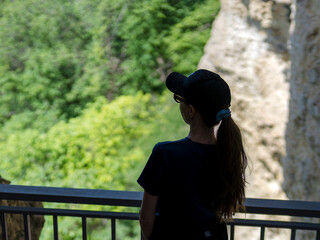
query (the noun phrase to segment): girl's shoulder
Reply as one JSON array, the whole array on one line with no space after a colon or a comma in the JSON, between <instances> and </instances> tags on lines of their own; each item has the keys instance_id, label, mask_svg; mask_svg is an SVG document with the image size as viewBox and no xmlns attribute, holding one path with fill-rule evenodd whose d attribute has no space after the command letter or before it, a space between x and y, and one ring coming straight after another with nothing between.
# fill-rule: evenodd
<instances>
[{"instance_id":1,"label":"girl's shoulder","mask_svg":"<svg viewBox=\"0 0 320 240\"><path fill-rule=\"evenodd\" d=\"M185 147L186 145L190 140L187 137L179 140L174 141L170 141L158 142L154 147L154 149L167 149L176 148Z\"/></svg>"}]
</instances>

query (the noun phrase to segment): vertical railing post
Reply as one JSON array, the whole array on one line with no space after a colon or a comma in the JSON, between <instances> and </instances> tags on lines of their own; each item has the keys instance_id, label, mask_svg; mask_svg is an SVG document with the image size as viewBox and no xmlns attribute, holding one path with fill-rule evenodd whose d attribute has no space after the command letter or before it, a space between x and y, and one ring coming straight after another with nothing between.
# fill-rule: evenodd
<instances>
[{"instance_id":1,"label":"vertical railing post","mask_svg":"<svg viewBox=\"0 0 320 240\"><path fill-rule=\"evenodd\" d=\"M266 227L262 226L260 232L260 240L264 240L265 236L265 228Z\"/></svg>"},{"instance_id":2,"label":"vertical railing post","mask_svg":"<svg viewBox=\"0 0 320 240\"><path fill-rule=\"evenodd\" d=\"M294 228L292 228L291 231L291 239L290 237L291 240L295 240L296 233L296 229Z\"/></svg>"},{"instance_id":3,"label":"vertical railing post","mask_svg":"<svg viewBox=\"0 0 320 240\"><path fill-rule=\"evenodd\" d=\"M112 240L116 240L116 222L115 218L112 218L111 221L111 238Z\"/></svg>"},{"instance_id":4,"label":"vertical railing post","mask_svg":"<svg viewBox=\"0 0 320 240\"><path fill-rule=\"evenodd\" d=\"M58 240L58 221L57 217L58 219L57 215L53 215L53 224L54 236L54 240Z\"/></svg>"},{"instance_id":5,"label":"vertical railing post","mask_svg":"<svg viewBox=\"0 0 320 240\"><path fill-rule=\"evenodd\" d=\"M30 232L30 215L26 214L23 214L24 224L24 228L25 240L29 240L31 239Z\"/></svg>"},{"instance_id":6,"label":"vertical railing post","mask_svg":"<svg viewBox=\"0 0 320 240\"><path fill-rule=\"evenodd\" d=\"M230 240L234 240L235 230L235 225L234 224L230 224Z\"/></svg>"},{"instance_id":7,"label":"vertical railing post","mask_svg":"<svg viewBox=\"0 0 320 240\"><path fill-rule=\"evenodd\" d=\"M2 238L3 240L7 240L8 239L7 232L6 217L5 215L7 215L3 212L1 212L1 222L2 234Z\"/></svg>"},{"instance_id":8,"label":"vertical railing post","mask_svg":"<svg viewBox=\"0 0 320 240\"><path fill-rule=\"evenodd\" d=\"M83 240L87 240L87 230L86 217L82 217L82 230Z\"/></svg>"}]
</instances>

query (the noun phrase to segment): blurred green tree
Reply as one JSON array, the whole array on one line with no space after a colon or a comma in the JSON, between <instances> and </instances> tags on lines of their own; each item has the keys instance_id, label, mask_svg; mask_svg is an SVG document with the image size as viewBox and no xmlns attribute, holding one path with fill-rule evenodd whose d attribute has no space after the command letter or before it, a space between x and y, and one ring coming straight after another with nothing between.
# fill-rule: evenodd
<instances>
[{"instance_id":1,"label":"blurred green tree","mask_svg":"<svg viewBox=\"0 0 320 240\"><path fill-rule=\"evenodd\" d=\"M144 92L161 93L164 88L163 80L170 71L177 70L187 73L193 70L202 54L202 49L208 36L211 23L219 6L218 0L175 1L157 0L139 0L135 1L123 0L81 0L63 1L18 0L1 2L0 33L0 126L4 126L9 131L31 128L46 131L57 122L78 116L88 103L103 95L110 100L122 94L133 94L139 90Z\"/></svg>"},{"instance_id":2,"label":"blurred green tree","mask_svg":"<svg viewBox=\"0 0 320 240\"><path fill-rule=\"evenodd\" d=\"M81 78L83 65L85 58L82 51L90 41L91 38L72 2L66 1L47 1L30 0L26 1L5 1L2 5L0 21L0 103L0 121L2 125L13 117L19 117L13 119L14 123L11 127L25 128L32 127L47 129L59 120L77 116L87 101L83 97L71 94L77 81ZM38 123L36 119L41 119L45 115L51 115L52 121ZM22 125L15 122L24 123Z\"/></svg>"},{"instance_id":3,"label":"blurred green tree","mask_svg":"<svg viewBox=\"0 0 320 240\"><path fill-rule=\"evenodd\" d=\"M1 172L4 172L16 181L34 185L47 185L65 187L102 188L124 190L128 180L126 176L128 169L135 166L137 162L142 160L145 156L140 146L136 145L136 140L150 131L154 118L158 118L153 106L151 95L139 93L135 96L122 96L109 103L104 98L100 98L78 117L71 119L67 122L59 122L46 133L42 133L36 130L29 129L8 135L5 141L0 142Z\"/></svg>"}]
</instances>

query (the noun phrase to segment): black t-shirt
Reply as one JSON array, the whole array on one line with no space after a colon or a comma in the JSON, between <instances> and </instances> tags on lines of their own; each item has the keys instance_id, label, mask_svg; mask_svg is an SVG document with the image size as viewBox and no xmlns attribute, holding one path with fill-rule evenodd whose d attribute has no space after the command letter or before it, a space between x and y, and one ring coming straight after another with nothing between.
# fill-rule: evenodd
<instances>
[{"instance_id":1,"label":"black t-shirt","mask_svg":"<svg viewBox=\"0 0 320 240\"><path fill-rule=\"evenodd\" d=\"M219 152L216 145L210 145L193 142L187 137L178 141L168 142L164 142L156 144L146 165L137 182L150 194L159 197L157 208L157 216L154 231L158 231L156 235L167 232L171 234L176 233L188 232L189 237L192 232L199 230L206 232L207 230L201 228L208 225L215 225L213 230L223 232L223 237L215 238L210 239L225 239L226 233L225 224L221 224L217 219L213 204L221 187L221 182L219 182L219 167L220 159Z\"/></svg>"}]
</instances>

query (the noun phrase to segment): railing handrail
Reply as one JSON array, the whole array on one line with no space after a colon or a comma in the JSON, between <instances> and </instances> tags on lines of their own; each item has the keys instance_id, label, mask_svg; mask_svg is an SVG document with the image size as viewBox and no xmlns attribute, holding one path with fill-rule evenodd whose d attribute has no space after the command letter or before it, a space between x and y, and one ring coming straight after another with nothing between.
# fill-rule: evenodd
<instances>
[{"instance_id":1,"label":"railing handrail","mask_svg":"<svg viewBox=\"0 0 320 240\"><path fill-rule=\"evenodd\" d=\"M95 189L68 188L54 187L32 186L17 185L0 184L0 199L12 200L33 201L48 202L71 203L105 205L119 206L140 207L143 193L142 192L109 190Z\"/></svg>"},{"instance_id":2,"label":"railing handrail","mask_svg":"<svg viewBox=\"0 0 320 240\"><path fill-rule=\"evenodd\" d=\"M0 184L0 199L12 200L33 201L49 202L70 203L105 205L119 206L138 207L141 205L143 194L142 192L93 189L66 188L54 187L31 186ZM311 217L320 218L320 202L286 200L263 199L247 198L245 202L246 213L279 215L303 217Z\"/></svg>"},{"instance_id":3,"label":"railing handrail","mask_svg":"<svg viewBox=\"0 0 320 240\"><path fill-rule=\"evenodd\" d=\"M259 214L281 215L285 216L304 217L320 218L320 202L309 201L287 200L264 199L248 198L245 201L246 213Z\"/></svg>"}]
</instances>

